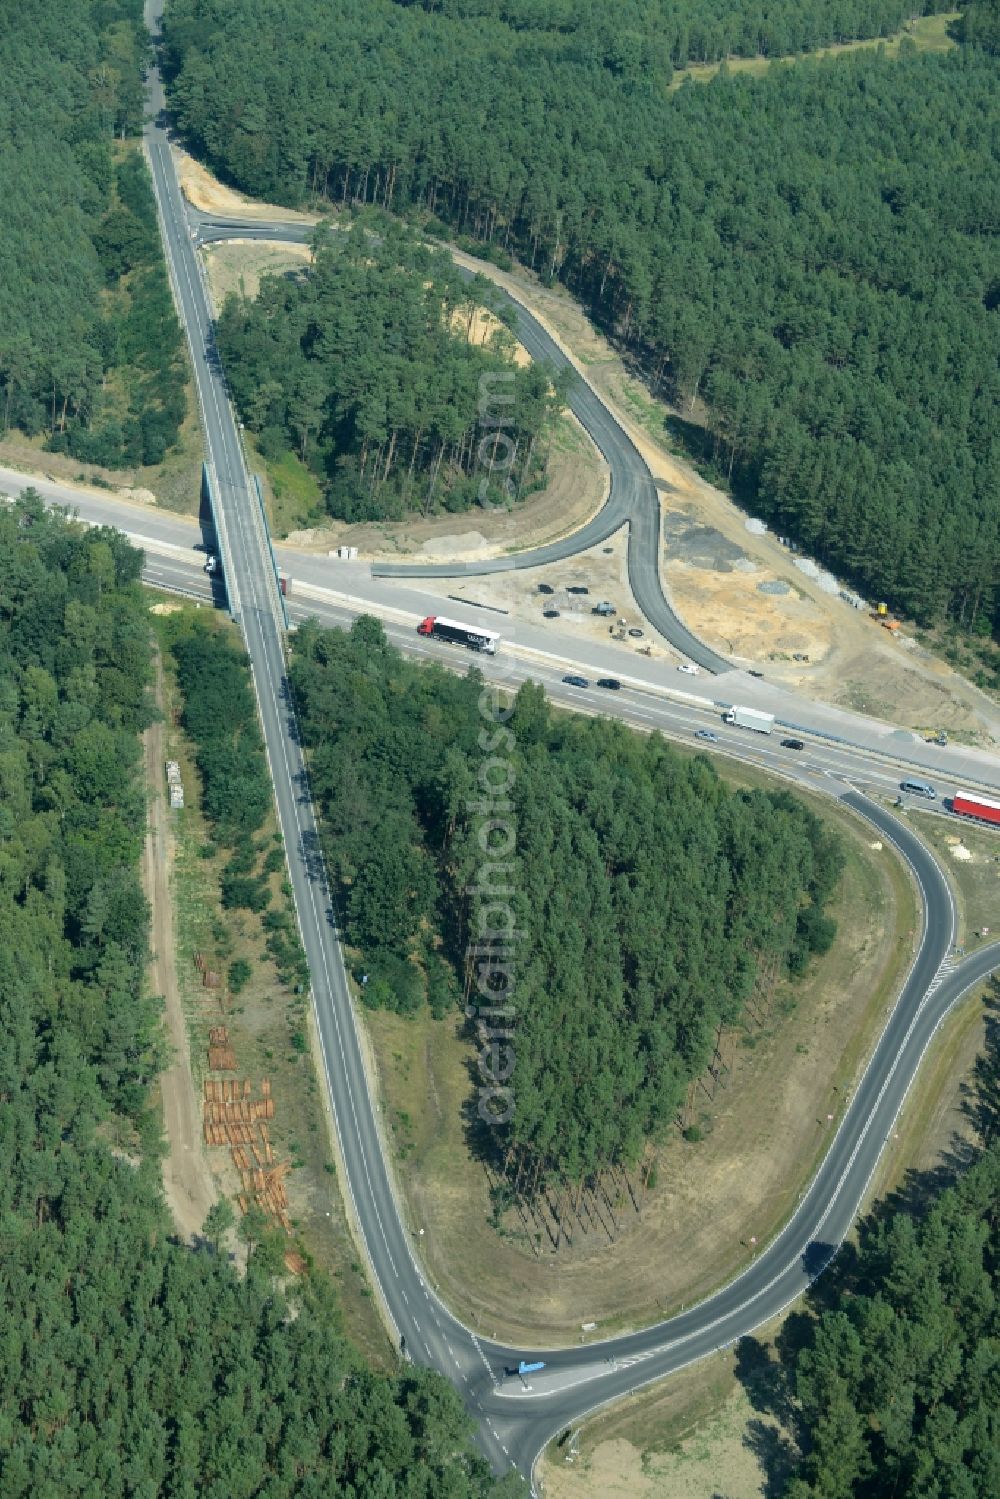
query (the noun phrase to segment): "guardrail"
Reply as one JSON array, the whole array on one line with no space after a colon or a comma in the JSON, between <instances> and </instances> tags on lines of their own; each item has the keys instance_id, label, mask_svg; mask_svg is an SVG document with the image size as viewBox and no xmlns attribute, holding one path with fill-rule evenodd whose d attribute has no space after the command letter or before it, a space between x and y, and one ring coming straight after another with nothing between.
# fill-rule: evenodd
<instances>
[{"instance_id":1,"label":"guardrail","mask_svg":"<svg viewBox=\"0 0 1000 1499\"><path fill-rule=\"evenodd\" d=\"M875 747L862 744L846 736L780 718L775 715L774 728L790 731L868 755L890 760L899 764L909 766L941 776L957 778L957 772L947 767L905 754L895 747ZM965 783L990 788L995 792L995 785L972 775L961 777ZM736 706L731 699L713 700L712 705L724 711Z\"/></svg>"},{"instance_id":2,"label":"guardrail","mask_svg":"<svg viewBox=\"0 0 1000 1499\"><path fill-rule=\"evenodd\" d=\"M240 619L240 600L228 535L227 524L218 491L218 485L213 465L205 459L202 466L202 478L204 494L209 502L221 559L222 577L231 618L238 624Z\"/></svg>"},{"instance_id":3,"label":"guardrail","mask_svg":"<svg viewBox=\"0 0 1000 1499\"><path fill-rule=\"evenodd\" d=\"M254 488L257 496L263 530L273 567L276 588L281 605L284 627L287 632L290 628L288 610L285 596L281 588L280 573L266 515L262 486L258 475L255 472L252 476Z\"/></svg>"}]
</instances>

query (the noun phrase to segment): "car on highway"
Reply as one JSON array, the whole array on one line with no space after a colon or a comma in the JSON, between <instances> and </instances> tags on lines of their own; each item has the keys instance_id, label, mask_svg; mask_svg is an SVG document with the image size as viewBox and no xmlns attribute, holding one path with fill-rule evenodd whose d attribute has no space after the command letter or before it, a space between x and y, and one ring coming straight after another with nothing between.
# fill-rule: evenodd
<instances>
[{"instance_id":1,"label":"car on highway","mask_svg":"<svg viewBox=\"0 0 1000 1499\"><path fill-rule=\"evenodd\" d=\"M929 783L914 779L905 779L900 784L900 789L904 792L924 797L930 800L936 800L937 793L934 787Z\"/></svg>"},{"instance_id":2,"label":"car on highway","mask_svg":"<svg viewBox=\"0 0 1000 1499\"><path fill-rule=\"evenodd\" d=\"M600 688L616 691L621 689L621 683L618 679L612 678L602 678L597 680L596 685Z\"/></svg>"},{"instance_id":3,"label":"car on highway","mask_svg":"<svg viewBox=\"0 0 1000 1499\"><path fill-rule=\"evenodd\" d=\"M587 678L577 675L565 675L562 680L564 684L580 688L588 688L590 684Z\"/></svg>"},{"instance_id":4,"label":"car on highway","mask_svg":"<svg viewBox=\"0 0 1000 1499\"><path fill-rule=\"evenodd\" d=\"M701 669L695 663L683 663L678 666L678 670L683 673L691 675L698 675Z\"/></svg>"},{"instance_id":5,"label":"car on highway","mask_svg":"<svg viewBox=\"0 0 1000 1499\"><path fill-rule=\"evenodd\" d=\"M711 730L702 728L695 732L695 737L701 740L714 743L718 742L718 734Z\"/></svg>"},{"instance_id":6,"label":"car on highway","mask_svg":"<svg viewBox=\"0 0 1000 1499\"><path fill-rule=\"evenodd\" d=\"M804 749L804 742L796 738L785 738L780 741L781 746L793 750L800 751Z\"/></svg>"}]
</instances>

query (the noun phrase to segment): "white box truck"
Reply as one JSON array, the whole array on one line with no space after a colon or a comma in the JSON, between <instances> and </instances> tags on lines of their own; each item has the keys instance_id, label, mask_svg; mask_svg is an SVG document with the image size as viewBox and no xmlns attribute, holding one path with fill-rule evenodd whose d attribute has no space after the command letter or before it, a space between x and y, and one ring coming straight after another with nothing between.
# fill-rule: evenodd
<instances>
[{"instance_id":1,"label":"white box truck","mask_svg":"<svg viewBox=\"0 0 1000 1499\"><path fill-rule=\"evenodd\" d=\"M774 726L774 715L746 707L733 705L724 715L724 722L731 725L742 727L764 734L770 734Z\"/></svg>"}]
</instances>

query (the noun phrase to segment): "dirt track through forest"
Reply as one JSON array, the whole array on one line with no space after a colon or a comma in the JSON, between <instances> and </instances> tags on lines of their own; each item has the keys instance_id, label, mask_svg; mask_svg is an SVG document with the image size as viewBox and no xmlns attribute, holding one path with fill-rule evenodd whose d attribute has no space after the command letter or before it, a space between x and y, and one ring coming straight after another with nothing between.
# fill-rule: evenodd
<instances>
[{"instance_id":1,"label":"dirt track through forest","mask_svg":"<svg viewBox=\"0 0 1000 1499\"><path fill-rule=\"evenodd\" d=\"M164 996L164 1023L172 1060L159 1079L168 1150L163 1163L164 1192L178 1231L187 1239L201 1232L206 1214L218 1195L201 1145L201 1111L192 1076L189 1044L176 971L172 904L169 884L173 838L164 791L165 733L162 721L148 728L144 742L149 803L143 865L144 885L151 909L152 954L148 979L154 992ZM156 655L156 700L162 712L163 702L162 662Z\"/></svg>"}]
</instances>

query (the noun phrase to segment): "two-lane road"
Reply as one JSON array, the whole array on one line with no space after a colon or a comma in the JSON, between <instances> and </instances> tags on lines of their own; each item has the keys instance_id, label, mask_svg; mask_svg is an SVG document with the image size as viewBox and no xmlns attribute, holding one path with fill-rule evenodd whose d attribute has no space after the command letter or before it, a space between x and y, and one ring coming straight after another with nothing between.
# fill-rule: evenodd
<instances>
[{"instance_id":1,"label":"two-lane road","mask_svg":"<svg viewBox=\"0 0 1000 1499\"><path fill-rule=\"evenodd\" d=\"M678 616L664 590L659 566L661 526L659 497L650 470L625 430L589 384L576 371L567 402L607 462L610 472L610 491L605 505L589 523L563 539L535 549L485 561L465 563L408 564L378 563L373 569L374 576L407 580L423 578L454 578L539 567L561 561L607 539L626 522L629 528L627 563L630 587L645 620L682 654L712 673L728 672L731 664L692 633ZM191 213L199 244L234 238L302 243L310 240L314 229L300 223L264 223ZM571 364L551 335L529 311L501 288L494 287L495 295L515 312L517 337L534 361L545 361L558 372Z\"/></svg>"},{"instance_id":2,"label":"two-lane road","mask_svg":"<svg viewBox=\"0 0 1000 1499\"><path fill-rule=\"evenodd\" d=\"M502 1371L525 1352L482 1343L449 1312L427 1285L392 1187L363 1061L318 840L307 777L288 692L275 582L260 514L249 488L240 442L216 356L208 299L164 132L156 118L145 132L166 252L189 342L203 420L208 461L215 478L215 513L233 612L241 624L251 662L302 939L310 967L316 1021L350 1204L375 1284L409 1357L443 1371L455 1382L478 1420L483 1448L498 1469L513 1461L527 1476L541 1443L560 1425L755 1328L801 1291L847 1232L932 1029L961 986L987 970L996 952L979 953L955 973L941 977L953 941L954 915L946 884L928 851L894 818L840 785L836 791L900 847L924 889L925 923L916 964L823 1163L787 1226L739 1278L702 1304L651 1328L600 1345L551 1351L530 1395L506 1381ZM647 505L648 535L628 497L628 483L619 483L610 503L627 508L635 563L631 582L641 608L669 640L680 625L658 587L659 516ZM615 444L628 440L610 417L605 453L617 476L624 461ZM705 665L725 666L692 637L682 649ZM163 0L150 0L148 16L155 29ZM157 112L162 101L156 76L150 93Z\"/></svg>"}]
</instances>

